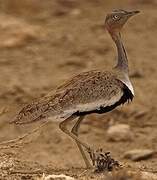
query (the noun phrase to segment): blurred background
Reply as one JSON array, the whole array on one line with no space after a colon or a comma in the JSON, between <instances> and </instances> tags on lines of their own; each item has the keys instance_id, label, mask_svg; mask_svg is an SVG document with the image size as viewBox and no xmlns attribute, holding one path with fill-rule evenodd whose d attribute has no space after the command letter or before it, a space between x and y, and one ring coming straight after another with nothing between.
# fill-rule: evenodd
<instances>
[{"instance_id":1,"label":"blurred background","mask_svg":"<svg viewBox=\"0 0 157 180\"><path fill-rule=\"evenodd\" d=\"M157 29L157 0L53 0L0 0L0 116L0 141L12 139L29 131L38 125L15 126L8 124L20 107L27 103L46 94L70 77L81 72L93 69L104 69L114 66L116 54L115 47L104 26L105 15L113 9L140 10L140 14L130 20L125 26L123 30L122 35L127 52L129 61L131 79L134 85L135 91L135 97L132 103L119 108L110 113L103 115L94 115L87 117L81 127L80 133L83 140L96 147L101 147L107 151L111 151L112 155L119 160L130 165L130 167L144 168L150 170L157 168L157 158L156 154L157 142L157 135L156 131L157 125L156 119L157 115L157 97L156 99L157 85L156 81L157 75L157 43L156 39ZM20 150L15 148L7 150L0 150L5 154L10 153L21 161L27 161L36 162L44 166L50 164L55 168L80 167L84 166L83 162L74 143L59 130L57 123L51 123L32 136L32 142L22 146ZM147 155L141 161L124 158L128 151L137 149Z\"/></svg>"}]
</instances>

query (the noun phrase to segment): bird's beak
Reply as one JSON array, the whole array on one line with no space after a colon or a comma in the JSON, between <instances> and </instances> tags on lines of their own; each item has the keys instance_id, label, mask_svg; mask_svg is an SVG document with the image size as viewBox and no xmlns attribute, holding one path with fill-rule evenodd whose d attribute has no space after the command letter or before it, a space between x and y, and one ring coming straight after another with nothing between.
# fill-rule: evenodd
<instances>
[{"instance_id":1,"label":"bird's beak","mask_svg":"<svg viewBox=\"0 0 157 180\"><path fill-rule=\"evenodd\" d=\"M128 11L126 15L129 17L133 16L141 12L137 10L138 11Z\"/></svg>"}]
</instances>

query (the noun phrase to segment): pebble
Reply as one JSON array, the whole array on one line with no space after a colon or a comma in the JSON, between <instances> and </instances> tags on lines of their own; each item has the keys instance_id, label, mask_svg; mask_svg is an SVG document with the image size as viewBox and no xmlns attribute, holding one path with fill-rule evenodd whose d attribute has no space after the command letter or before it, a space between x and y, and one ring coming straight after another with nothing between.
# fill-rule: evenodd
<instances>
[{"instance_id":1,"label":"pebble","mask_svg":"<svg viewBox=\"0 0 157 180\"><path fill-rule=\"evenodd\" d=\"M114 125L110 127L109 128L107 131L107 136L108 140L113 141L131 141L133 138L133 134L131 130L129 125L123 124L116 124L118 125Z\"/></svg>"},{"instance_id":2,"label":"pebble","mask_svg":"<svg viewBox=\"0 0 157 180\"><path fill-rule=\"evenodd\" d=\"M52 174L54 175L50 175L46 176L44 173L41 179L38 180L75 180L75 178L73 178L73 177L62 174L56 175Z\"/></svg>"},{"instance_id":3,"label":"pebble","mask_svg":"<svg viewBox=\"0 0 157 180\"><path fill-rule=\"evenodd\" d=\"M155 152L153 150L147 149L136 149L132 150L125 152L124 157L125 158L131 159L132 161L136 161L148 159L148 158L152 157Z\"/></svg>"},{"instance_id":4,"label":"pebble","mask_svg":"<svg viewBox=\"0 0 157 180\"><path fill-rule=\"evenodd\" d=\"M70 13L71 15L76 16L80 15L81 14L81 10L79 9L73 9Z\"/></svg>"},{"instance_id":5,"label":"pebble","mask_svg":"<svg viewBox=\"0 0 157 180\"><path fill-rule=\"evenodd\" d=\"M141 175L142 180L157 180L157 175L153 173L147 172L142 172Z\"/></svg>"}]
</instances>

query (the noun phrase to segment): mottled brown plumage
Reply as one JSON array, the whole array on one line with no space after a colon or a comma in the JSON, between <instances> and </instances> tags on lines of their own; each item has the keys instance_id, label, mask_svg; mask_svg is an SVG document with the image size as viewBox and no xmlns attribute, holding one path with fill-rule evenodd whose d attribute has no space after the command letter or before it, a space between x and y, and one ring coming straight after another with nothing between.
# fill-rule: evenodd
<instances>
[{"instance_id":1,"label":"mottled brown plumage","mask_svg":"<svg viewBox=\"0 0 157 180\"><path fill-rule=\"evenodd\" d=\"M94 70L82 73L76 76L69 80L59 87L54 91L46 96L24 107L17 115L13 121L14 123L19 124L29 123L31 122L38 121L51 116L55 119L63 119L64 121L60 123L61 130L73 138L76 142L79 148L87 167L89 168L90 164L82 148L82 146L89 151L91 150L89 146L81 141L78 137L78 130L79 126L85 115L92 113L104 113L110 111L121 104L133 99L134 93L132 85L129 79L128 70L128 62L126 52L123 44L121 40L120 30L128 19L139 11L131 11L117 10L107 15L105 25L112 38L116 45L118 54L118 61L116 66L110 71L104 71ZM80 117L70 132L66 127L69 122L76 118L76 117Z\"/></svg>"},{"instance_id":2,"label":"mottled brown plumage","mask_svg":"<svg viewBox=\"0 0 157 180\"><path fill-rule=\"evenodd\" d=\"M39 100L32 103L23 108L17 116L15 121L19 124L22 123L26 123L36 121L45 117L53 116L56 118L66 118L70 116L76 112L91 111L99 108L104 106L104 107L112 105L118 101L119 101L123 94L124 85L121 81L117 79L117 75L113 73L109 72L97 71L90 71L88 72L82 73L74 77L69 81L57 88L53 95L44 97Z\"/></svg>"}]
</instances>

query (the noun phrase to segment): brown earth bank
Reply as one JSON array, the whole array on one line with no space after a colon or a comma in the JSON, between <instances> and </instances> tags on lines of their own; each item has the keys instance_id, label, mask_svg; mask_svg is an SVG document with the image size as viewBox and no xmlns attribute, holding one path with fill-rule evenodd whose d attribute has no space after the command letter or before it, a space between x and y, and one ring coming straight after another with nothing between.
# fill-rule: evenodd
<instances>
[{"instance_id":1,"label":"brown earth bank","mask_svg":"<svg viewBox=\"0 0 157 180\"><path fill-rule=\"evenodd\" d=\"M87 117L82 124L80 134L82 139L96 149L101 148L105 151L110 151L112 156L122 164L121 169L111 172L95 173L91 171L85 171L84 165L76 146L73 141L59 130L58 126L58 122L51 121L46 125L28 136L14 143L4 144L0 143L0 179L51 179L47 175L62 174L67 175L76 179L90 179L125 180L157 179L157 157L156 153L157 145L157 124L156 120L157 114L157 97L156 99L157 85L156 81L157 73L157 53L156 49L157 19L157 5L156 1L137 0L118 1L110 0L53 0L55 1L24 0L20 1L16 0L0 0L0 83L0 142L11 140L28 133L40 125L41 122L27 125L17 126L8 123L23 105L50 92L56 87L70 77L81 72L93 69L106 69L114 65L116 54L114 44L103 26L106 13L114 9L122 8L139 10L142 12L127 23L122 33L129 59L130 74L135 90L135 97L133 102L104 115L91 115ZM109 137L109 128L119 125L127 125L127 131L119 132L113 137ZM125 155L131 150L139 150L144 156L135 153L135 157ZM152 152L150 156L142 150L148 150ZM121 137L118 133L124 133ZM120 138L115 140L115 136Z\"/></svg>"}]
</instances>

